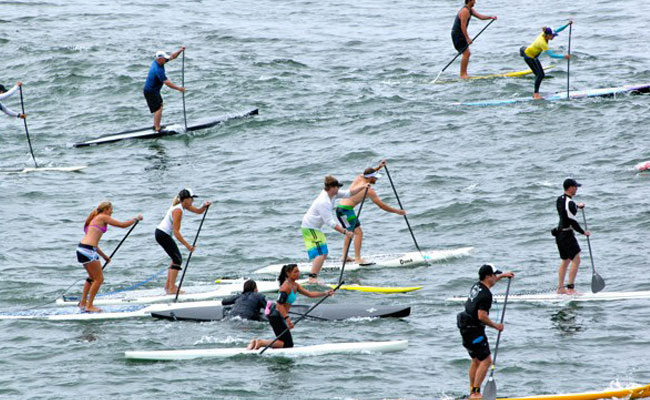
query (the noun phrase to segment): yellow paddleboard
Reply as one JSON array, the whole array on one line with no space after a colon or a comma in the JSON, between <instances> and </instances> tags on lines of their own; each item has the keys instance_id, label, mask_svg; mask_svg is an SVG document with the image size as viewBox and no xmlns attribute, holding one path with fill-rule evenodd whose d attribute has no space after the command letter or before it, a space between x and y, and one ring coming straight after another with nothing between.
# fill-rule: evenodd
<instances>
[{"instance_id":1,"label":"yellow paddleboard","mask_svg":"<svg viewBox=\"0 0 650 400\"><path fill-rule=\"evenodd\" d=\"M435 83L454 83L463 81L480 80L485 79L504 78L517 77L521 77L532 74L532 70L528 69L526 70L509 72L505 73L501 73L485 75L480 75L472 76L467 79L463 80L459 79L445 80L440 80ZM555 65L551 65L544 68L545 71L555 68Z\"/></svg>"},{"instance_id":2,"label":"yellow paddleboard","mask_svg":"<svg viewBox=\"0 0 650 400\"><path fill-rule=\"evenodd\" d=\"M637 399L650 397L650 385L645 385L624 389L610 389L599 392L577 393L567 394L545 395L516 398L508 398L496 399L499 400L589 400L622 398Z\"/></svg>"},{"instance_id":3,"label":"yellow paddleboard","mask_svg":"<svg viewBox=\"0 0 650 400\"><path fill-rule=\"evenodd\" d=\"M383 293L387 294L394 293L405 293L420 290L423 286L411 287L383 287L365 286L355 285L342 285L339 290L346 290L363 292L372 293ZM326 286L332 287L332 289L336 287L336 285L330 284Z\"/></svg>"}]
</instances>

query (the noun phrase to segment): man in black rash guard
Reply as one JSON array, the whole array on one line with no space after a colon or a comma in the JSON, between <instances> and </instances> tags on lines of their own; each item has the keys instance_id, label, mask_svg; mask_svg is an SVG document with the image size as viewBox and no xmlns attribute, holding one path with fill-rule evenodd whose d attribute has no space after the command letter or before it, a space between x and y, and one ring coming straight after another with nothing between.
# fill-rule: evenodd
<instances>
[{"instance_id":1,"label":"man in black rash guard","mask_svg":"<svg viewBox=\"0 0 650 400\"><path fill-rule=\"evenodd\" d=\"M490 349L485 330L486 325L500 331L504 329L503 324L493 322L489 317L489 313L492 303L492 294L489 289L498 281L503 278L513 278L515 273L496 270L491 264L483 264L479 270L479 281L472 286L465 306L465 310L457 315L457 325L460 330L463 345L467 350L472 360L469 371L470 387L470 399L478 399L482 398L480 390L483 381L492 362Z\"/></svg>"},{"instance_id":2,"label":"man in black rash guard","mask_svg":"<svg viewBox=\"0 0 650 400\"><path fill-rule=\"evenodd\" d=\"M581 249L574 234L574 230L589 237L591 232L583 230L577 220L577 211L586 205L583 203L575 203L572 199L581 185L573 179L569 178L563 182L564 194L558 197L556 201L556 206L559 216L559 220L558 227L553 232L561 260L562 260L558 271L558 294L576 294L575 285L575 280L580 263L580 255ZM572 267L569 271L568 284L564 288L564 283L567 269L570 262Z\"/></svg>"},{"instance_id":3,"label":"man in black rash guard","mask_svg":"<svg viewBox=\"0 0 650 400\"><path fill-rule=\"evenodd\" d=\"M472 16L482 20L492 19L496 20L498 16L489 16L481 14L474 10L473 8L477 0L464 0L465 5L460 9L455 18L451 33L452 42L457 52L463 52L460 67L460 78L465 79L469 78L467 70L470 56L471 54L469 47L472 43L472 41L467 30L468 25Z\"/></svg>"}]
</instances>

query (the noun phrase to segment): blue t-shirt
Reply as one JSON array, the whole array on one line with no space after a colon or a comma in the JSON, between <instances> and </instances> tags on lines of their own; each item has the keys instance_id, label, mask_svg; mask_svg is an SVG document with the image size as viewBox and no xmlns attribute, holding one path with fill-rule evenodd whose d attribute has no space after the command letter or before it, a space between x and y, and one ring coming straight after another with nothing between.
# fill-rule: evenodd
<instances>
[{"instance_id":1,"label":"blue t-shirt","mask_svg":"<svg viewBox=\"0 0 650 400\"><path fill-rule=\"evenodd\" d=\"M164 65L159 65L156 60L154 60L149 71L144 87L144 91L151 92L159 92L163 86L163 82L167 80L165 72Z\"/></svg>"}]
</instances>

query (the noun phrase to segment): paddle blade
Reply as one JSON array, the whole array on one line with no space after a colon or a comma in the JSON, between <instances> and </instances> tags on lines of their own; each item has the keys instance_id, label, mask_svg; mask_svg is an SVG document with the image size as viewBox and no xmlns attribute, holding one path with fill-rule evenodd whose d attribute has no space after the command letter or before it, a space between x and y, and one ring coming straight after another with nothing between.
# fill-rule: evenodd
<instances>
[{"instance_id":1,"label":"paddle blade","mask_svg":"<svg viewBox=\"0 0 650 400\"><path fill-rule=\"evenodd\" d=\"M494 376L490 376L487 382L484 387L483 394L483 400L496 400L497 392L497 388L496 383L493 377Z\"/></svg>"},{"instance_id":2,"label":"paddle blade","mask_svg":"<svg viewBox=\"0 0 650 400\"><path fill-rule=\"evenodd\" d=\"M601 291L605 288L605 283L603 279L599 274L594 271L593 275L592 276L592 280L591 285L592 293L597 293Z\"/></svg>"}]
</instances>

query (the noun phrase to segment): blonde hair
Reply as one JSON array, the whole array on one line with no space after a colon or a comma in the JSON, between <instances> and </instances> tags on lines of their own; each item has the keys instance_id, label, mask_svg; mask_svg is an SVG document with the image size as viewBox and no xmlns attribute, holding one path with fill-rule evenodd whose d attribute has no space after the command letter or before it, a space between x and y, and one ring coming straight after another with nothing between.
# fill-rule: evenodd
<instances>
[{"instance_id":1,"label":"blonde hair","mask_svg":"<svg viewBox=\"0 0 650 400\"><path fill-rule=\"evenodd\" d=\"M172 202L172 206L176 206L176 205L180 204L181 200L180 201L180 196L176 195L173 200Z\"/></svg>"},{"instance_id":2,"label":"blonde hair","mask_svg":"<svg viewBox=\"0 0 650 400\"><path fill-rule=\"evenodd\" d=\"M85 222L84 227L85 228L89 225L93 218L96 216L100 213L108 209L112 208L112 203L109 201L103 201L90 213Z\"/></svg>"}]
</instances>

